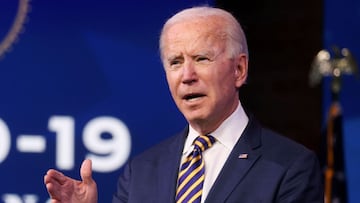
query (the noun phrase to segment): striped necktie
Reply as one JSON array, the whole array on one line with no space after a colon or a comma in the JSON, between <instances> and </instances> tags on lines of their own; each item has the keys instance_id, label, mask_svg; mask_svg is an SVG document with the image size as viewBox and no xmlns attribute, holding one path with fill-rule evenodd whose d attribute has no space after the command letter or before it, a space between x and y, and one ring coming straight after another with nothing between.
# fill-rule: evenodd
<instances>
[{"instance_id":1,"label":"striped necktie","mask_svg":"<svg viewBox=\"0 0 360 203\"><path fill-rule=\"evenodd\" d=\"M182 164L180 170L178 177L178 186L176 196L176 203L200 203L201 200L202 190L204 179L204 174L205 170L204 161L202 158L202 152L212 146L215 141L215 138L209 135L201 135L196 138L193 143L194 147L193 151L186 158Z\"/></svg>"}]
</instances>

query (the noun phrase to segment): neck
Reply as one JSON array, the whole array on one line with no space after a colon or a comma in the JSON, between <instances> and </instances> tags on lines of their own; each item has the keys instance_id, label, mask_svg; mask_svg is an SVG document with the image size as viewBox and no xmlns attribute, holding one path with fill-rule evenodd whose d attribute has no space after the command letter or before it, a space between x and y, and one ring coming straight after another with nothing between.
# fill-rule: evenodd
<instances>
[{"instance_id":1,"label":"neck","mask_svg":"<svg viewBox=\"0 0 360 203\"><path fill-rule=\"evenodd\" d=\"M237 100L235 104L231 106L233 106L226 114L226 111L223 112L225 112L221 118L220 116L217 120L207 119L196 120L192 122L189 122L189 123L193 129L197 131L200 134L204 135L209 134L214 131L237 109L240 104L239 100Z\"/></svg>"}]
</instances>

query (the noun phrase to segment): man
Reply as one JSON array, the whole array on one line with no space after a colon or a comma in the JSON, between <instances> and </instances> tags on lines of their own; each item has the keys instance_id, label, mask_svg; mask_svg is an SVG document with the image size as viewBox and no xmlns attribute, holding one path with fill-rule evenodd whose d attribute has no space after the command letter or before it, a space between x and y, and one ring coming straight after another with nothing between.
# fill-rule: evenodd
<instances>
[{"instance_id":1,"label":"man","mask_svg":"<svg viewBox=\"0 0 360 203\"><path fill-rule=\"evenodd\" d=\"M239 88L245 83L248 72L248 55L246 38L239 24L231 14L221 9L206 7L196 7L181 11L168 20L163 28L160 39L160 51L170 91L177 106L189 124L184 131L168 139L131 160L127 165L123 175L119 178L117 191L113 197L113 203L128 202L138 203L149 202L163 203L176 202L192 202L191 198L196 202L216 203L229 202L239 203L272 202L296 202L300 203L323 202L323 195L318 162L315 155L304 147L260 126L252 116L244 111L238 98ZM82 181L78 181L65 176L59 172L51 169L43 178L53 203L61 202L92 203L98 202L96 184L91 175L91 160L85 160L81 168ZM199 147L194 141L200 135L206 135L205 139L210 148L205 151L198 151L197 159L199 164L196 173L202 174L198 180L185 176L190 164L183 168L187 160Z\"/></svg>"}]
</instances>

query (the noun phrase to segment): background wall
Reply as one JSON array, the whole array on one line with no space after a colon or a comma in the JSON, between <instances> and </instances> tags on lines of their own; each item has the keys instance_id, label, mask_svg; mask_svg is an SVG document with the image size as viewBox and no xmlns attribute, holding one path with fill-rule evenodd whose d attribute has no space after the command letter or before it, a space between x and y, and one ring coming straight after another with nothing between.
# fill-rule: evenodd
<instances>
[{"instance_id":1,"label":"background wall","mask_svg":"<svg viewBox=\"0 0 360 203\"><path fill-rule=\"evenodd\" d=\"M321 120L321 90L320 86L312 88L308 85L308 77L312 60L316 54L322 47L322 30L323 10L321 1L306 0L297 2L283 0L269 1L264 0L254 1L217 0L216 4L234 13L242 24L248 39L250 58L248 85L243 88L239 95L245 104L258 118L263 124L270 127L318 152L320 142Z\"/></svg>"}]
</instances>

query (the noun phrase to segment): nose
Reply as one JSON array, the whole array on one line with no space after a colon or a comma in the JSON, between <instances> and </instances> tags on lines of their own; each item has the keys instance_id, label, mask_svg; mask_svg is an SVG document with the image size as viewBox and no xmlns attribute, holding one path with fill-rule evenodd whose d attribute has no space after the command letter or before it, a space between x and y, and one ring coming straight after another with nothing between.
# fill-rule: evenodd
<instances>
[{"instance_id":1,"label":"nose","mask_svg":"<svg viewBox=\"0 0 360 203\"><path fill-rule=\"evenodd\" d=\"M187 84L191 84L197 81L198 79L196 69L193 63L189 62L184 64L182 78L182 83Z\"/></svg>"}]
</instances>

